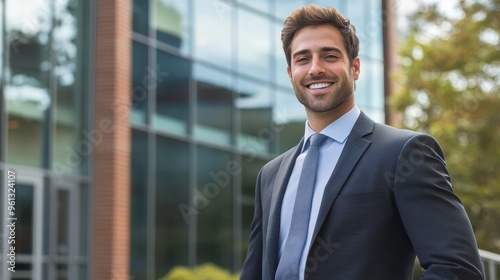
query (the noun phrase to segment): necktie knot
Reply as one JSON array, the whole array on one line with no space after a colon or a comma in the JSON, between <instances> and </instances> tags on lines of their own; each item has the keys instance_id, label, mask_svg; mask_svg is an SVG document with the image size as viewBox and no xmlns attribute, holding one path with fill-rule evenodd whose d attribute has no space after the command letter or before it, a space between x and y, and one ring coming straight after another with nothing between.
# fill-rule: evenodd
<instances>
[{"instance_id":1,"label":"necktie knot","mask_svg":"<svg viewBox=\"0 0 500 280\"><path fill-rule=\"evenodd\" d=\"M311 136L309 142L310 140L310 146L321 146L324 141L329 137L323 134L317 133Z\"/></svg>"}]
</instances>

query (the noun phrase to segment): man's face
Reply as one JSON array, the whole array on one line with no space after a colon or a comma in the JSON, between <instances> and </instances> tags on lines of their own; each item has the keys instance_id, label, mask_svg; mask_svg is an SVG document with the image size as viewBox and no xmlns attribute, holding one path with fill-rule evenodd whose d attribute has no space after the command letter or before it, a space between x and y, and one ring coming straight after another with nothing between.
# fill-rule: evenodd
<instances>
[{"instance_id":1,"label":"man's face","mask_svg":"<svg viewBox=\"0 0 500 280\"><path fill-rule=\"evenodd\" d=\"M331 115L329 116L341 115L350 110L354 105L354 81L359 78L360 63L359 58L355 58L350 66L348 55L344 45L343 37L338 29L330 25L307 26L297 31L291 43L291 66L286 68L298 99L306 108L308 115L313 114L324 116Z\"/></svg>"}]
</instances>

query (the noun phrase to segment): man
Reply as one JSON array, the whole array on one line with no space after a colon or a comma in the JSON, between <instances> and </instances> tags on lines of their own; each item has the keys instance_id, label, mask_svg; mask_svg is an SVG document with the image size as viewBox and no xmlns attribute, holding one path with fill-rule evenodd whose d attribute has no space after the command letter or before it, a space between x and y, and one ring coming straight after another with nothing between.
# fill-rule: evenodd
<instances>
[{"instance_id":1,"label":"man","mask_svg":"<svg viewBox=\"0 0 500 280\"><path fill-rule=\"evenodd\" d=\"M241 274L241 279L322 279L363 280L370 279L393 280L411 279L416 255L425 271L423 279L457 279L464 280L485 279L472 228L461 202L453 191L441 148L431 136L395 128L375 123L357 108L354 101L355 82L360 74L359 41L350 22L333 7L323 8L312 4L292 12L286 20L282 32L282 41L288 64L287 71L298 100L304 105L307 116L304 138L298 145L262 167L257 179L255 199L255 211L247 256Z\"/></svg>"}]
</instances>

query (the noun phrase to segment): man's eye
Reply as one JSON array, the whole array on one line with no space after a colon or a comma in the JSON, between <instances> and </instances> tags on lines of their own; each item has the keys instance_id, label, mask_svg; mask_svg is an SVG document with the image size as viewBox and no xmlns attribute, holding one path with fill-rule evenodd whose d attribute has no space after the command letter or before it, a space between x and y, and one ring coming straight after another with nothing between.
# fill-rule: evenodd
<instances>
[{"instance_id":1,"label":"man's eye","mask_svg":"<svg viewBox=\"0 0 500 280\"><path fill-rule=\"evenodd\" d=\"M298 62L305 62L309 59L305 57L301 57L296 60Z\"/></svg>"}]
</instances>

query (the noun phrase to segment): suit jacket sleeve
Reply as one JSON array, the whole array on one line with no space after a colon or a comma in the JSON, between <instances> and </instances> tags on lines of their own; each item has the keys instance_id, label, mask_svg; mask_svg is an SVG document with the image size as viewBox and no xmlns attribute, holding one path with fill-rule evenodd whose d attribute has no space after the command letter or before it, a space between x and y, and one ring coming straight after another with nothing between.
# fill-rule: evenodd
<instances>
[{"instance_id":1,"label":"suit jacket sleeve","mask_svg":"<svg viewBox=\"0 0 500 280\"><path fill-rule=\"evenodd\" d=\"M421 264L425 271L422 279L484 279L484 274L471 224L461 202L453 191L441 148L435 139L427 135L420 134L411 138L404 146L399 157L394 178L394 195L396 204L405 228Z\"/></svg>"},{"instance_id":2,"label":"suit jacket sleeve","mask_svg":"<svg viewBox=\"0 0 500 280\"><path fill-rule=\"evenodd\" d=\"M262 219L262 211L261 202L260 187L261 171L257 177L257 181L255 193L255 201L254 218L251 225L251 232L249 240L248 252L244 263L242 269L240 280L256 280L262 278L262 269L263 247Z\"/></svg>"}]
</instances>

